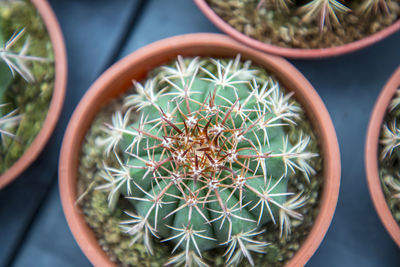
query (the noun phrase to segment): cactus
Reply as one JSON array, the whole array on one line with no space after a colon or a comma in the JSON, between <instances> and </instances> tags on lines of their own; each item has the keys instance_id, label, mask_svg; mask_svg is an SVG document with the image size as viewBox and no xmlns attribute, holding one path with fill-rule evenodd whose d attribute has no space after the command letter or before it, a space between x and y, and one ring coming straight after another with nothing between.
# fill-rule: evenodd
<instances>
[{"instance_id":1,"label":"cactus","mask_svg":"<svg viewBox=\"0 0 400 267\"><path fill-rule=\"evenodd\" d=\"M341 13L345 13L350 11L351 9L344 5L340 1L332 0L311 0L306 4L298 8L298 12L303 15L302 22L306 22L308 23L315 20L319 20L320 31L322 31L325 25L329 26L331 25L330 21L331 17L337 25L339 21L336 15L336 12ZM289 0L260 0L257 6L259 8L267 2L269 2L274 5L278 9L280 9L286 12L289 12L289 6L294 3Z\"/></svg>"},{"instance_id":2,"label":"cactus","mask_svg":"<svg viewBox=\"0 0 400 267\"><path fill-rule=\"evenodd\" d=\"M333 0L313 0L308 3L300 8L299 12L303 14L303 18L302 21L306 22L310 22L316 19L319 20L320 31L322 31L326 24L329 28L331 24L331 19L333 19L334 23L339 24L339 20L336 15L336 12L345 13L349 12L352 9L350 9L344 5L339 1Z\"/></svg>"},{"instance_id":3,"label":"cactus","mask_svg":"<svg viewBox=\"0 0 400 267\"><path fill-rule=\"evenodd\" d=\"M302 22L311 23L309 22L318 21L321 33L325 26L331 27L331 20L333 20L334 24L339 25L340 23L337 14L340 13L344 14L353 11L343 3L345 1L329 0L310 0L301 6L297 3L299 1L283 0L259 0L257 7L260 8L264 5L272 5L279 10L289 12L291 6L295 5L298 13L302 15ZM355 12L366 15L389 14L389 9L387 5L388 0L366 0L356 7Z\"/></svg>"},{"instance_id":4,"label":"cactus","mask_svg":"<svg viewBox=\"0 0 400 267\"><path fill-rule=\"evenodd\" d=\"M54 79L54 64L48 64L53 62L53 50L50 39L39 13L31 1L1 0L0 5L0 131L2 142L0 146L0 174L11 167L23 154L33 141L39 132L46 117L53 91ZM22 29L21 25L26 25Z\"/></svg>"},{"instance_id":5,"label":"cactus","mask_svg":"<svg viewBox=\"0 0 400 267\"><path fill-rule=\"evenodd\" d=\"M263 253L269 242L255 238L264 231L262 226L268 222L279 223L282 239L291 233L291 218L301 219L303 215L296 210L307 202L307 197L300 192L290 192L286 184L295 173L302 173L306 184L316 174L310 160L318 155L307 150L310 138L299 132L297 136L297 142L291 143L285 129L289 125L294 125L299 118L300 107L291 100L292 93L285 94L277 81L257 75L258 71L251 68L250 62L241 62L239 55L235 60L189 59L178 58L174 65L165 66L142 84L134 81L136 93L125 97L126 112L118 111L113 115L111 124L105 124L104 131L107 136L99 141L107 158L114 158L115 165L104 164L102 173L105 183L96 188L109 191L108 200L110 208L114 208L120 195L128 199L134 209L125 212L131 219L121 222L122 229L132 237L132 242L143 242L148 252L153 254L152 239L156 238L174 243L173 252L180 251L166 262L166 264L208 266L202 258L202 252L221 246L226 248L225 258L228 265L238 265L244 257L253 265L252 253Z\"/></svg>"},{"instance_id":6,"label":"cactus","mask_svg":"<svg viewBox=\"0 0 400 267\"><path fill-rule=\"evenodd\" d=\"M13 127L18 123L22 116L17 115L17 110L14 110L6 114L3 110L8 104L5 103L5 96L7 89L12 81L14 74L18 73L22 76L28 79L33 77L29 73L29 69L25 66L22 58L26 50L27 49L22 49L20 53L16 53L12 51L13 46L23 34L23 30L18 33L19 34L15 34L5 43L0 31L0 46L3 48L0 48L0 116L0 132L3 146L5 146L5 136L10 137L15 139L17 137L9 129Z\"/></svg>"},{"instance_id":7,"label":"cactus","mask_svg":"<svg viewBox=\"0 0 400 267\"><path fill-rule=\"evenodd\" d=\"M1 143L0 150L3 154L1 157L7 158L6 154L10 147L10 142L5 137L11 138L21 144L23 143L23 140L16 135L16 130L22 118L22 114L20 114L18 109L9 110L12 105L6 101L7 90L13 82L14 77L18 74L28 83L34 83L35 79L29 68L27 63L35 61L38 62L47 62L48 60L44 58L28 55L27 54L29 47L29 38L26 39L20 51L16 52L14 48L15 45L21 38L26 30L22 29L21 31L15 33L6 41L4 41L3 35L0 31L0 110L0 129ZM3 165L0 170L5 171Z\"/></svg>"},{"instance_id":8,"label":"cactus","mask_svg":"<svg viewBox=\"0 0 400 267\"><path fill-rule=\"evenodd\" d=\"M389 106L388 111L388 117L382 127L380 143L382 144L380 156L381 164L386 167L393 168L394 170L394 174L389 171L381 171L381 178L383 183L390 188L388 191L391 198L400 199L400 180L398 174L397 163L400 157L400 129L397 121L400 114L400 87L396 93Z\"/></svg>"},{"instance_id":9,"label":"cactus","mask_svg":"<svg viewBox=\"0 0 400 267\"><path fill-rule=\"evenodd\" d=\"M375 15L379 13L388 14L389 14L389 9L387 5L387 2L389 1L383 0L364 0L362 4L359 8L359 11L362 13L367 14L371 14Z\"/></svg>"},{"instance_id":10,"label":"cactus","mask_svg":"<svg viewBox=\"0 0 400 267\"><path fill-rule=\"evenodd\" d=\"M322 33L324 26L331 27L331 20L332 18L335 24L340 24L338 19L336 13L346 13L352 10L346 6L339 1L333 0L311 0L302 6L298 7L298 13L302 14L302 22L310 23L311 22L317 20ZM259 8L268 3L272 4L278 9L289 13L289 6L293 5L293 2L289 0L260 0L257 6ZM370 10L365 7L365 11L367 12Z\"/></svg>"}]
</instances>

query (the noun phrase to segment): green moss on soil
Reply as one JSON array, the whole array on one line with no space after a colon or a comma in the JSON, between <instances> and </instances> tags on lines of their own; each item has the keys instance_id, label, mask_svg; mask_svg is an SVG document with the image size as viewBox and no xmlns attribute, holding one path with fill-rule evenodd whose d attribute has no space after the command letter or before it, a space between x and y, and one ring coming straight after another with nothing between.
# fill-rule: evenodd
<instances>
[{"instance_id":1,"label":"green moss on soil","mask_svg":"<svg viewBox=\"0 0 400 267\"><path fill-rule=\"evenodd\" d=\"M122 109L122 96L109 104L99 112L87 134L82 147L80 162L78 182L78 195L81 196L78 202L89 225L95 234L101 247L118 266L130 266L161 267L171 255L172 246L167 243L161 243L154 239L154 255L149 257L142 244L134 244L130 247L130 237L120 230L119 224L121 220L130 219L121 210L129 211L132 207L125 199L119 198L115 211L110 211L107 200L108 192L92 189L104 183L99 174L105 160L109 167L116 163L110 161L104 154L104 149L96 145L98 139L104 137L104 133L101 129L105 123L111 123L111 117L114 112ZM310 178L311 184L304 183L304 177L300 174L290 178L288 183L289 191L297 192L304 189L304 195L309 197L307 204L298 210L304 217L304 221L293 220L292 234L286 239L280 239L279 225L270 223L264 226L266 230L264 234L257 236L257 239L273 243L266 248L266 254L251 253L256 266L284 266L286 262L292 258L308 235L319 211L319 201L323 186L322 159L316 158L312 166L318 171L315 176ZM312 131L312 126L302 113L297 127L287 128L289 137L293 143L298 140L299 128L311 136L310 148L312 152L320 152L317 136ZM226 247L203 252L203 259L212 266L221 267L226 265L223 257ZM240 266L250 267L249 263L243 259ZM263 75L270 77L264 70L260 69ZM156 75L158 71L154 71L149 76Z\"/></svg>"},{"instance_id":2,"label":"green moss on soil","mask_svg":"<svg viewBox=\"0 0 400 267\"><path fill-rule=\"evenodd\" d=\"M19 114L22 114L22 118L14 133L18 137L18 141L6 137L7 141L1 146L0 153L0 173L2 173L10 167L14 162L18 160L33 141L40 130L45 119L53 92L55 71L54 68L54 58L52 46L50 39L44 24L36 9L28 0L11 2L4 1L0 2L0 28L2 36L7 40L15 33L25 28L24 36L15 44L14 51L19 51L29 36L29 46L28 55L41 57L49 59L49 62L33 62L28 66L35 78L35 83L27 83L21 76L16 75L6 92L5 99L6 103L10 103L5 112L17 109Z\"/></svg>"},{"instance_id":3,"label":"green moss on soil","mask_svg":"<svg viewBox=\"0 0 400 267\"><path fill-rule=\"evenodd\" d=\"M313 23L300 23L302 16L297 11L299 6L304 4L307 1L291 1L297 4L289 5L289 11L279 10L273 5L269 4L264 4L261 8L256 8L260 0L206 0L209 5L220 17L234 28L247 35L262 42L288 48L301 48L305 49L334 47L346 44L361 39L379 31L391 25L400 18L400 0L387 1L390 15L384 15L380 14L367 16L358 14L356 11L345 14L337 14L341 25L334 25L331 29L325 26L321 34L318 24L314 21ZM362 0L356 0L352 1L346 1L345 5L355 11L360 4Z\"/></svg>"}]
</instances>

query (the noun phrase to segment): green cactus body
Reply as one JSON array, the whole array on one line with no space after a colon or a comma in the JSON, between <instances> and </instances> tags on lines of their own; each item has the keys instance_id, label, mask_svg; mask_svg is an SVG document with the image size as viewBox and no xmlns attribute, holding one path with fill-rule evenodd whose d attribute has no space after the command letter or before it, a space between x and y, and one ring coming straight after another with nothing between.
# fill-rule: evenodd
<instances>
[{"instance_id":1,"label":"green cactus body","mask_svg":"<svg viewBox=\"0 0 400 267\"><path fill-rule=\"evenodd\" d=\"M120 192L131 201L136 214L130 214L134 219L123 223L127 232L137 238L147 232L166 241L172 241L176 244L174 251L180 248L183 252L171 259L169 263L206 266L201 259L201 252L226 244L228 264L237 264L244 255L252 264L250 251L261 252L268 243L254 240L254 236L262 232L261 226L271 220L275 222L282 212L292 217L301 217L286 200L292 193L287 191L287 182L292 172L303 171L307 180L313 170L306 161L316 155L305 150L309 139L299 135L299 143L291 145L284 129L285 125L294 123L298 108L289 101L290 95L285 95L276 82L257 77L257 71L249 69L249 63L222 60L200 61L196 59L186 61L179 57L175 68L165 66L160 73L143 85L136 83L137 94L125 97L126 106L131 107L123 118L120 112L114 115L113 122L106 130L110 135L103 141L108 144L106 151L108 155L113 149L122 170L105 166L104 178L111 182L101 188L111 188L110 205L115 206L116 197ZM129 126L130 109L137 109L141 118ZM305 198L296 197L296 208L304 204ZM147 245L148 251L152 251L151 246Z\"/></svg>"},{"instance_id":2,"label":"green cactus body","mask_svg":"<svg viewBox=\"0 0 400 267\"><path fill-rule=\"evenodd\" d=\"M6 63L1 60L0 61L0 103L5 103L5 94L6 90L11 82L13 77L9 67L8 67ZM2 34L1 29L0 31L0 47L4 47L5 46L5 42L3 37ZM2 109L0 109L0 113L1 115L3 114Z\"/></svg>"},{"instance_id":3,"label":"green cactus body","mask_svg":"<svg viewBox=\"0 0 400 267\"><path fill-rule=\"evenodd\" d=\"M31 144L39 132L46 117L53 92L55 67L53 63L54 56L50 38L40 15L31 1L26 0L22 1L0 1L0 134L0 173L4 172L16 162Z\"/></svg>"}]
</instances>

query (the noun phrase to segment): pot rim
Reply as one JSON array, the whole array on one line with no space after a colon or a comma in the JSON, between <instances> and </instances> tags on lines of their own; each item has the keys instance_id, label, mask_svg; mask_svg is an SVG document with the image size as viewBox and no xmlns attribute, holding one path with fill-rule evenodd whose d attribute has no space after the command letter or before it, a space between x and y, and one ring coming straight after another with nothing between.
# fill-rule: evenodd
<instances>
[{"instance_id":1,"label":"pot rim","mask_svg":"<svg viewBox=\"0 0 400 267\"><path fill-rule=\"evenodd\" d=\"M8 169L0 176L0 189L4 188L9 183L15 179L25 171L34 161L37 158L49 139L56 125L61 112L64 101L67 79L67 59L64 38L56 17L48 2L44 0L31 0L32 4L36 7L44 23L53 46L55 73L55 77L53 93L47 114L40 131L39 132L32 143L19 159Z\"/></svg>"},{"instance_id":2,"label":"pot rim","mask_svg":"<svg viewBox=\"0 0 400 267\"><path fill-rule=\"evenodd\" d=\"M400 67L395 71L385 85L379 96L372 112L369 124L368 129L365 147L365 160L366 174L369 190L375 209L379 216L381 221L392 238L400 248L400 228L393 216L388 206L383 192L379 175L378 151L379 147L379 138L383 121L385 117L387 109L396 91L400 86Z\"/></svg>"},{"instance_id":3,"label":"pot rim","mask_svg":"<svg viewBox=\"0 0 400 267\"><path fill-rule=\"evenodd\" d=\"M80 149L84 136L101 104L133 86L131 82L133 76L137 80L144 78L147 72L160 64L168 62L179 54L186 56L234 56L239 52L244 59L250 59L255 63L261 65L275 75L286 88L291 89L299 93L296 97L306 110L310 119L321 138L321 150L324 154L324 175L325 183L321 199L320 212L309 235L297 253L290 261L287 266L297 266L304 265L316 250L324 237L332 219L338 198L340 179L340 153L335 131L327 110L318 94L311 85L297 69L283 58L264 54L241 44L224 35L202 33L204 34L190 34L168 38L146 46L129 55L112 66L96 80L84 96L74 112L67 128L62 145L59 164L59 187L63 209L70 228L77 242L84 253L95 266L114 266L98 244L94 234L87 225L80 209L75 203L77 198L76 186L77 180L77 172ZM123 78L129 82L122 81L121 76L129 72L129 78ZM125 88L112 90L112 86L117 87L125 86Z\"/></svg>"},{"instance_id":4,"label":"pot rim","mask_svg":"<svg viewBox=\"0 0 400 267\"><path fill-rule=\"evenodd\" d=\"M391 25L380 31L359 40L351 42L350 43L338 46L326 48L311 49L289 48L280 47L276 45L268 44L250 37L242 33L231 26L215 13L207 3L205 0L194 0L194 1L198 7L209 20L218 28L235 39L249 46L262 51L273 54L295 59L304 59L325 58L337 56L360 50L377 42L391 35L400 29L400 18Z\"/></svg>"}]
</instances>

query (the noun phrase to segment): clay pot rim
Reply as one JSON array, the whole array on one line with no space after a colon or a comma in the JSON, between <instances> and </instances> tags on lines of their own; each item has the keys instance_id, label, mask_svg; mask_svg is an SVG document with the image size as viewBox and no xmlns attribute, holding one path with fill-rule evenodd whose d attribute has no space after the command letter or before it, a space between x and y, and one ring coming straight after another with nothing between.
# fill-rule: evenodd
<instances>
[{"instance_id":1,"label":"clay pot rim","mask_svg":"<svg viewBox=\"0 0 400 267\"><path fill-rule=\"evenodd\" d=\"M379 138L383 121L385 117L388 106L397 90L400 86L400 67L398 67L386 84L381 92L375 105L369 123L365 148L365 162L368 186L369 190L375 209L386 229L399 247L400 247L400 228L393 216L388 206L383 192L379 175L378 151L379 143Z\"/></svg>"},{"instance_id":2,"label":"clay pot rim","mask_svg":"<svg viewBox=\"0 0 400 267\"><path fill-rule=\"evenodd\" d=\"M359 40L346 44L328 48L309 49L293 48L286 48L275 45L265 43L250 37L242 33L231 26L215 13L207 3L205 0L194 0L194 1L198 7L203 13L217 28L239 41L249 46L264 52L295 59L304 59L325 58L337 56L360 50L365 47L369 46L391 35L400 29L400 19L399 19L391 25L380 31Z\"/></svg>"},{"instance_id":3,"label":"clay pot rim","mask_svg":"<svg viewBox=\"0 0 400 267\"><path fill-rule=\"evenodd\" d=\"M63 35L55 14L46 0L31 0L38 11L45 25L53 46L55 71L55 77L53 94L46 117L44 121L41 129L30 146L18 160L0 176L0 189L4 188L9 183L19 176L37 158L49 139L56 125L61 112L65 96L67 77L67 58Z\"/></svg>"},{"instance_id":4,"label":"clay pot rim","mask_svg":"<svg viewBox=\"0 0 400 267\"><path fill-rule=\"evenodd\" d=\"M319 96L311 85L295 67L282 58L265 54L245 46L224 35L216 34L189 34L169 38L156 42L138 50L113 65L97 79L84 96L74 112L67 128L62 145L59 164L59 187L63 209L70 228L77 242L84 253L94 266L114 266L100 247L94 234L86 223L79 206L75 204L77 197L76 187L77 179L78 159L84 136L100 106L107 99L116 95L116 91L127 90L131 85L131 76L144 78L145 73L153 67L171 60L179 54L186 56L203 55L216 56L217 52L220 57L240 53L244 59L250 58L257 64L264 62L263 66L276 76L288 88L294 88L299 93L296 97L308 111L308 115L320 137L324 160L324 177L325 181L321 201L320 212L309 235L297 253L287 266L297 266L304 265L314 253L323 239L332 219L338 198L340 179L340 157L339 148L335 131L327 110ZM129 72L129 84L124 89L108 90L121 80L122 74ZM141 66L136 68L141 74L137 75L138 71L134 71L136 64ZM160 63L148 63L155 60ZM315 111L312 115L309 110ZM287 77L284 82L283 77ZM308 101L306 106L304 101Z\"/></svg>"}]
</instances>

